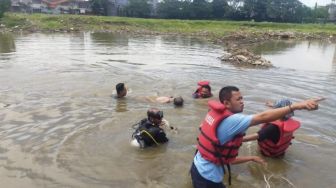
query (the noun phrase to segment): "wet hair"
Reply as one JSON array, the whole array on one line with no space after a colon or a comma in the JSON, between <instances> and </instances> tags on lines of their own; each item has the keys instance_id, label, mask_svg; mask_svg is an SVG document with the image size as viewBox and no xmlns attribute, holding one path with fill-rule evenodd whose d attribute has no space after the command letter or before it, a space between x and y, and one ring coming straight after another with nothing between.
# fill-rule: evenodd
<instances>
[{"instance_id":1,"label":"wet hair","mask_svg":"<svg viewBox=\"0 0 336 188\"><path fill-rule=\"evenodd\" d=\"M125 88L125 87L124 83L119 83L116 85L116 89L118 96Z\"/></svg>"},{"instance_id":2,"label":"wet hair","mask_svg":"<svg viewBox=\"0 0 336 188\"><path fill-rule=\"evenodd\" d=\"M200 87L205 88L209 90L209 93L211 93L211 89L210 85L204 85Z\"/></svg>"},{"instance_id":3,"label":"wet hair","mask_svg":"<svg viewBox=\"0 0 336 188\"><path fill-rule=\"evenodd\" d=\"M152 118L157 119L162 119L163 117L163 112L156 108L150 108L149 110L148 108L147 115L148 119Z\"/></svg>"},{"instance_id":4,"label":"wet hair","mask_svg":"<svg viewBox=\"0 0 336 188\"><path fill-rule=\"evenodd\" d=\"M230 100L232 96L232 92L235 91L239 91L239 89L237 87L233 86L228 86L224 87L220 90L219 95L219 99L221 103L224 103L224 100Z\"/></svg>"},{"instance_id":5,"label":"wet hair","mask_svg":"<svg viewBox=\"0 0 336 188\"><path fill-rule=\"evenodd\" d=\"M173 102L175 106L183 106L184 101L182 97L180 96L175 98L174 98Z\"/></svg>"}]
</instances>

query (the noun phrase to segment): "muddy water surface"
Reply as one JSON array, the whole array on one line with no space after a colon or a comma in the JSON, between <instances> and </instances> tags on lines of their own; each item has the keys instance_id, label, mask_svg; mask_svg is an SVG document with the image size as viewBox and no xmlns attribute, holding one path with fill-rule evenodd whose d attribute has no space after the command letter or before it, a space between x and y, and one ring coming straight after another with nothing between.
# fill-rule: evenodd
<instances>
[{"instance_id":1,"label":"muddy water surface","mask_svg":"<svg viewBox=\"0 0 336 188\"><path fill-rule=\"evenodd\" d=\"M298 101L315 96L324 96L328 99L321 103L320 110L313 112L296 112L296 118L302 121L302 126L296 133L296 139L284 158L280 159L267 159L269 164L266 169L252 163L233 166L233 187L327 187L334 187L336 183L334 176L336 165L333 161L336 157L335 146L336 67L335 44L312 42L273 42L256 46L254 50L273 62L277 68L266 70L240 68L221 63L218 58L225 48L192 38L164 36L125 36L108 34L84 33L81 34L40 34L20 35L0 34L0 182L3 187L140 187L150 187L154 188L177 187L186 188L191 187L188 171L195 151L195 139L198 133L198 126L207 111L206 100L192 100L191 93L195 90L197 81L205 79L210 80L216 98L221 87L229 84L239 86L245 98L245 114L252 114L266 109L263 102L286 97ZM168 133L170 142L162 147L140 150L130 147L131 125L143 118L148 107L157 107L162 109L167 120L179 129L178 133ZM184 96L185 106L181 108L175 108L170 104L157 104L146 101L146 96L167 96L165 95ZM126 82L129 88L129 95L120 101L113 98L115 85L119 82ZM259 155L255 143L243 144L241 155ZM248 132L254 132L258 128L253 128Z\"/></svg>"}]
</instances>

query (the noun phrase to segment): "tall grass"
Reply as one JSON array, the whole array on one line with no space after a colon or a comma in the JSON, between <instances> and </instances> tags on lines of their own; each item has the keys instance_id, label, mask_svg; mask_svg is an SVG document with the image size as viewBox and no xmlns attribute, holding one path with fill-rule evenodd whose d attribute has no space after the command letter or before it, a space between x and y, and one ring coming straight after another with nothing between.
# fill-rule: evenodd
<instances>
[{"instance_id":1,"label":"tall grass","mask_svg":"<svg viewBox=\"0 0 336 188\"><path fill-rule=\"evenodd\" d=\"M27 29L28 30L33 28L40 31L61 30L70 30L68 29L87 31L117 31L121 30L125 31L134 32L175 33L183 34L202 35L222 36L230 33L234 31L254 32L277 31L287 31L324 34L336 34L336 24L303 24L281 23L259 22L235 21L221 21L199 20L175 20L153 19L130 18L124 17L110 17L98 16L76 15L58 15L36 14L7 13L0 22L8 28L18 27L23 30Z\"/></svg>"}]
</instances>

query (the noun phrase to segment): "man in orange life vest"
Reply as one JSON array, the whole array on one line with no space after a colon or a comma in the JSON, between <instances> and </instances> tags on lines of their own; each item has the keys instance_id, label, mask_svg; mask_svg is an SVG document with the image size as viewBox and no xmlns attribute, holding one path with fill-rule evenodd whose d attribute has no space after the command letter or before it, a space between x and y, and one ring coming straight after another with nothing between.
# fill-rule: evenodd
<instances>
[{"instance_id":1,"label":"man in orange life vest","mask_svg":"<svg viewBox=\"0 0 336 188\"><path fill-rule=\"evenodd\" d=\"M290 141L294 138L293 135L294 131L300 127L300 123L291 117L294 116L294 112L291 112L282 118L273 122L265 123L259 131L255 133L243 137L243 142L255 140L258 140L259 147L262 154L269 157L276 157L283 156L286 150L292 142ZM287 99L283 99L278 101L273 104L267 103L268 106L274 108L279 108L291 105L293 103Z\"/></svg>"},{"instance_id":2,"label":"man in orange life vest","mask_svg":"<svg viewBox=\"0 0 336 188\"><path fill-rule=\"evenodd\" d=\"M201 132L198 137L198 150L194 158L192 166L190 171L193 185L194 188L226 188L223 183L224 169L224 165L231 164L237 164L252 161L262 164L266 164L264 160L257 156L241 156L237 157L239 147L243 140L242 136L249 127L263 123L273 121L281 118L292 111L305 109L308 110L314 110L318 109L318 101L321 99L311 99L280 108L267 110L263 112L252 115L244 115L240 113L243 111L244 105L243 98L238 88L234 86L228 86L221 89L219 95L220 103L216 101L209 101L210 110L207 115L200 128Z\"/></svg>"},{"instance_id":3,"label":"man in orange life vest","mask_svg":"<svg viewBox=\"0 0 336 188\"><path fill-rule=\"evenodd\" d=\"M207 98L212 97L211 89L210 84L210 82L208 81L199 81L198 83L198 87L196 91L192 94L192 97L196 99L199 98Z\"/></svg>"}]
</instances>

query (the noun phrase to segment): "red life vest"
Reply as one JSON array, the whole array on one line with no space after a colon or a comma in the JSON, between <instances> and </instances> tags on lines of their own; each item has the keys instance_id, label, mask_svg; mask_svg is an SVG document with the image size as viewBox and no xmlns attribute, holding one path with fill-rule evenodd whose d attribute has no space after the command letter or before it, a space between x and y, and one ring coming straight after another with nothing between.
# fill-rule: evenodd
<instances>
[{"instance_id":1,"label":"red life vest","mask_svg":"<svg viewBox=\"0 0 336 188\"><path fill-rule=\"evenodd\" d=\"M201 94L202 87L210 84L210 82L208 81L200 81L196 84L198 84L198 86L197 90L193 93L197 95L197 98L201 98L202 95ZM212 96L212 95L210 92L211 96Z\"/></svg>"},{"instance_id":2,"label":"red life vest","mask_svg":"<svg viewBox=\"0 0 336 188\"><path fill-rule=\"evenodd\" d=\"M200 129L201 132L198 137L198 143L197 148L203 158L214 163L218 165L222 165L231 163L235 159L238 154L238 150L242 143L243 135L238 135L231 140L222 145L221 145L219 140L217 136L217 128L223 120L233 114L228 110L227 110L223 104L219 102L215 101L209 101L208 104L210 109L202 123Z\"/></svg>"},{"instance_id":3,"label":"red life vest","mask_svg":"<svg viewBox=\"0 0 336 188\"><path fill-rule=\"evenodd\" d=\"M291 141L294 137L293 136L294 131L298 129L300 126L300 122L297 121L291 118L285 121L276 120L278 121L271 122L271 124L277 126L280 132L280 136L279 141L275 143L268 139L263 140L258 142L261 153L269 157L277 157L283 155L291 143ZM265 124L261 127L263 128L267 125Z\"/></svg>"}]
</instances>

